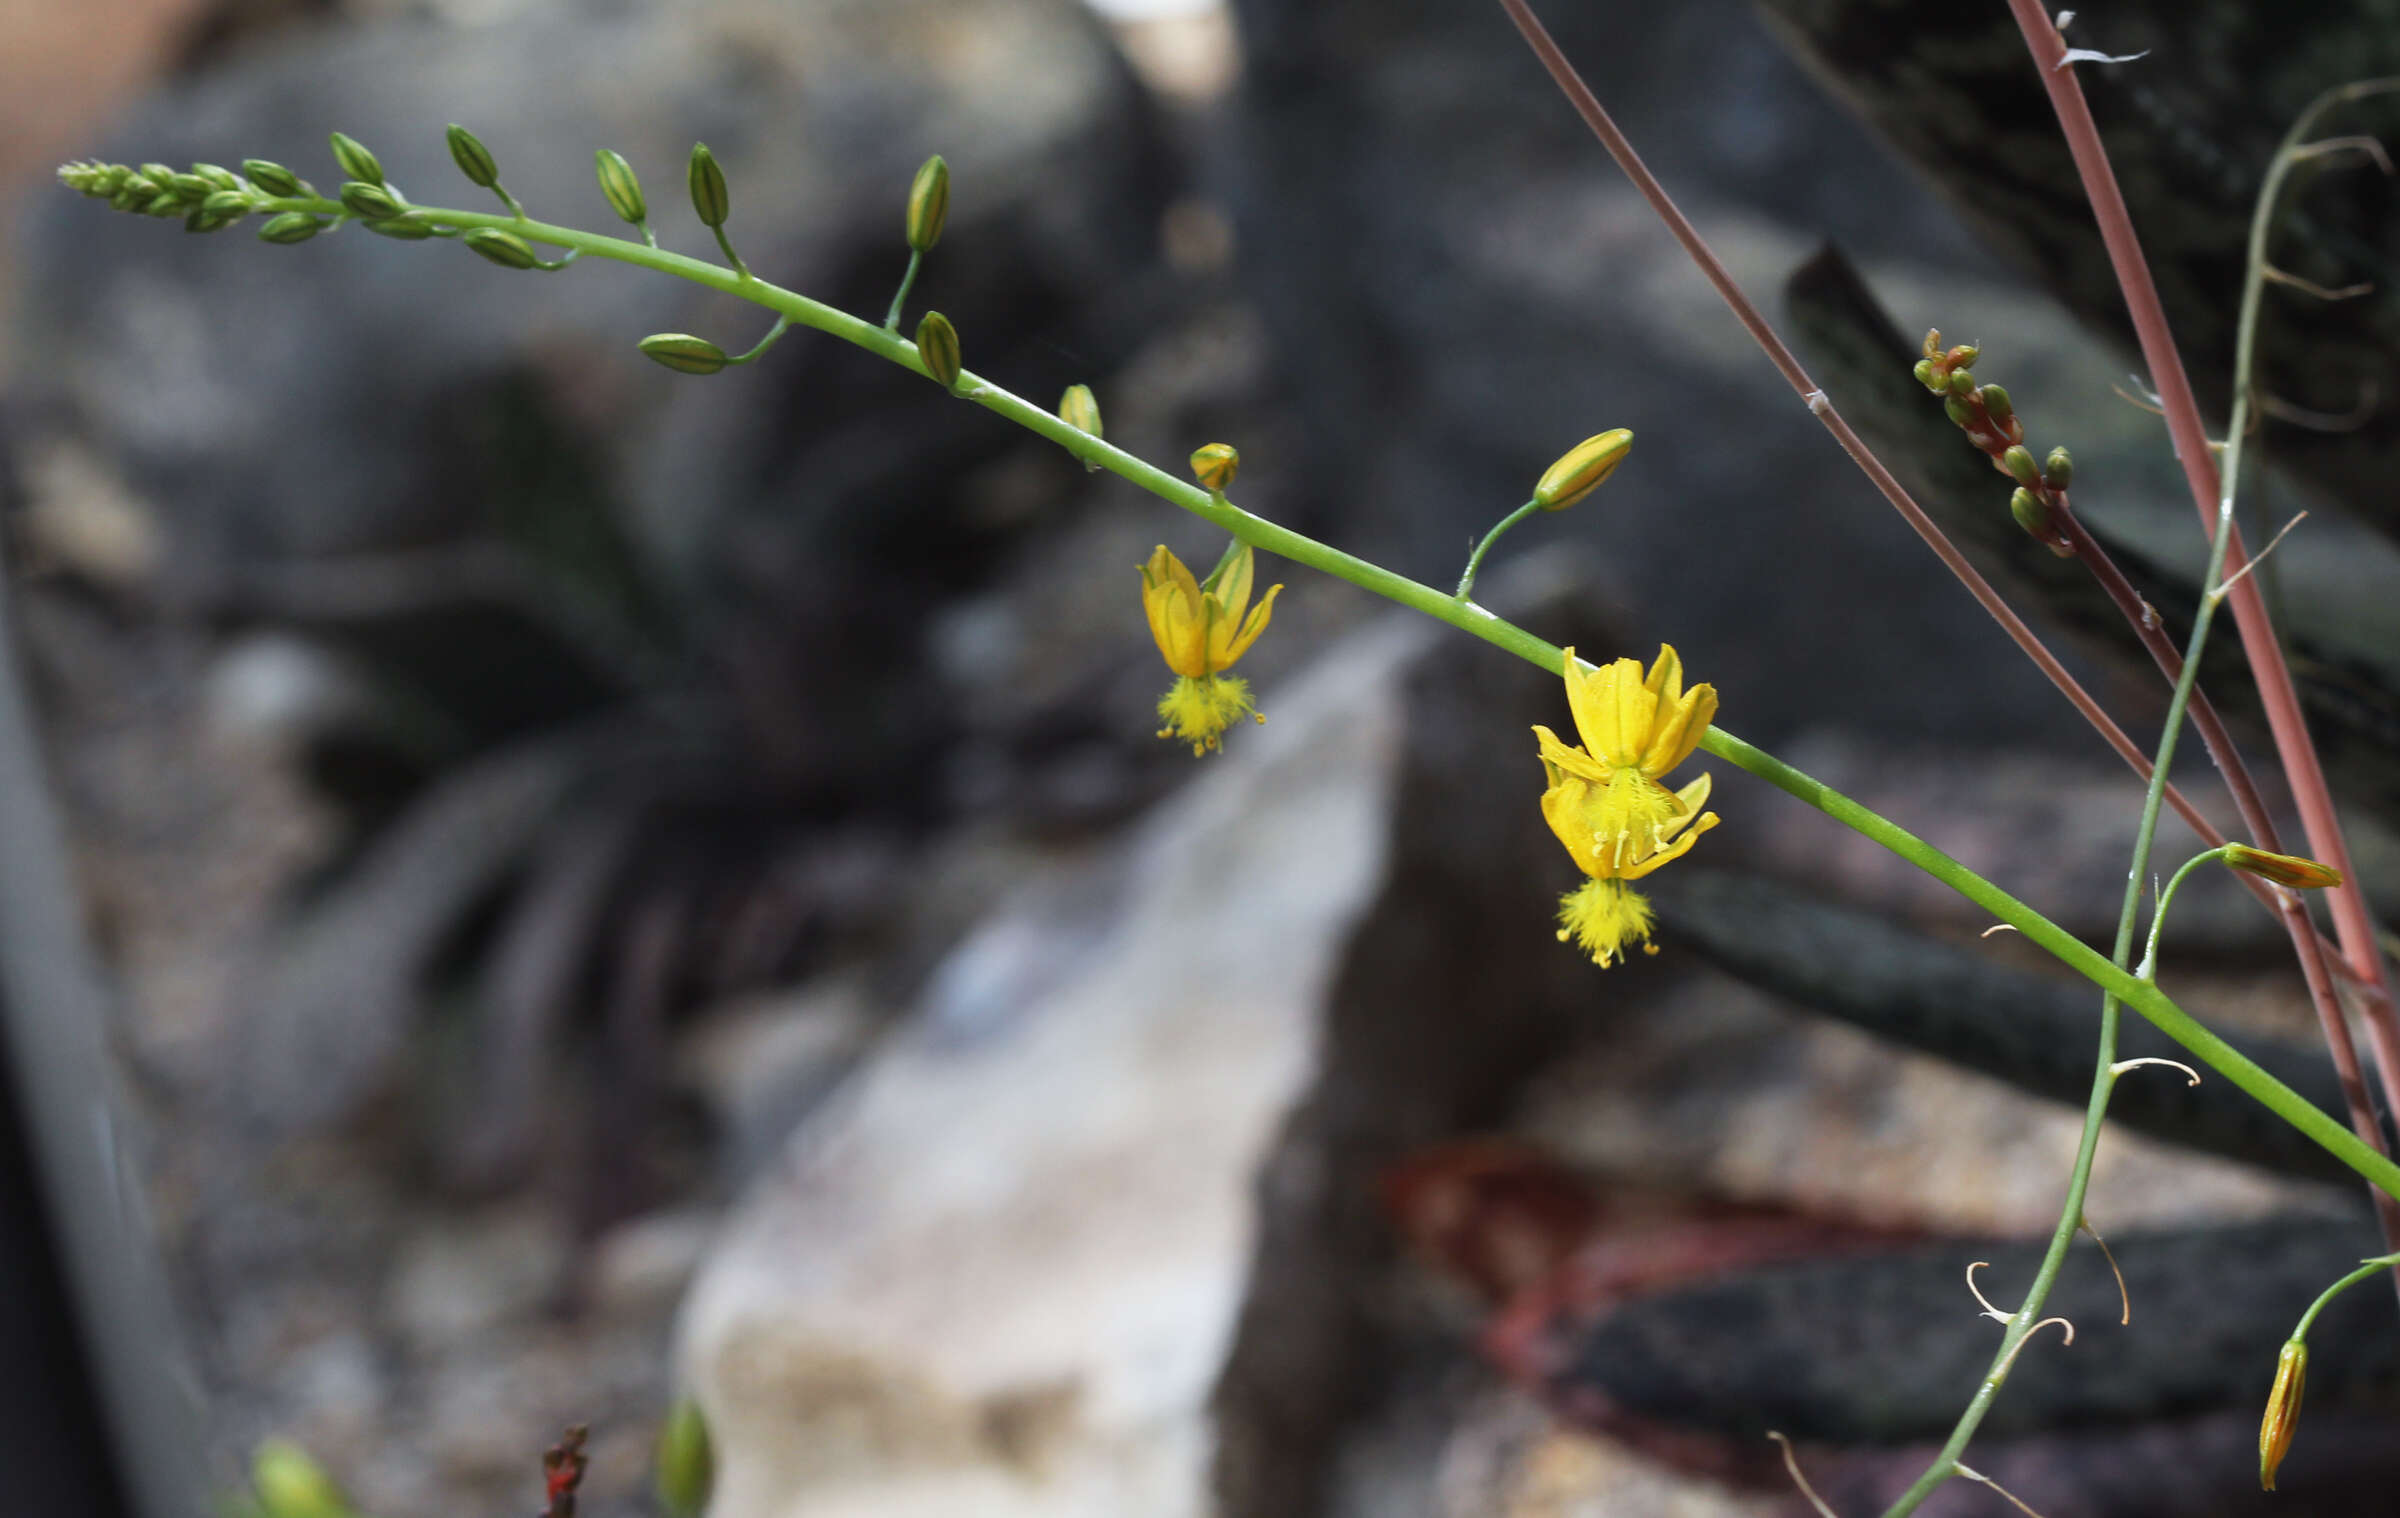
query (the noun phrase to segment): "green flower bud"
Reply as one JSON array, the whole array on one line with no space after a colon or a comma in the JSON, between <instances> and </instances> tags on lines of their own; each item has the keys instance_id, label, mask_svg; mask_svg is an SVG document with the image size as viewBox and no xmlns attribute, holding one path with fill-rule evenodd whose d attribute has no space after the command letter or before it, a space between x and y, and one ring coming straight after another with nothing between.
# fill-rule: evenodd
<instances>
[{"instance_id":1,"label":"green flower bud","mask_svg":"<svg viewBox=\"0 0 2400 1518\"><path fill-rule=\"evenodd\" d=\"M1931 359L1921 359L1916 362L1912 372L1917 381L1935 394L1947 394L1947 380L1936 371Z\"/></svg>"},{"instance_id":2,"label":"green flower bud","mask_svg":"<svg viewBox=\"0 0 2400 1518\"><path fill-rule=\"evenodd\" d=\"M203 201L200 210L205 214L222 217L229 221L247 214L252 209L250 196L237 188L214 192Z\"/></svg>"},{"instance_id":3,"label":"green flower bud","mask_svg":"<svg viewBox=\"0 0 2400 1518\"><path fill-rule=\"evenodd\" d=\"M139 171L142 177L158 189L164 190L171 184L176 171L166 164L154 162L142 164Z\"/></svg>"},{"instance_id":4,"label":"green flower bud","mask_svg":"<svg viewBox=\"0 0 2400 1518\"><path fill-rule=\"evenodd\" d=\"M1103 436L1101 415L1092 391L1087 385L1077 384L1066 388L1058 408L1058 415L1070 425L1096 438ZM1102 466L1086 459L1084 466L1089 472L1097 472Z\"/></svg>"},{"instance_id":5,"label":"green flower bud","mask_svg":"<svg viewBox=\"0 0 2400 1518\"><path fill-rule=\"evenodd\" d=\"M1196 450L1190 457L1190 467L1197 481L1213 493L1221 493L1230 486L1238 472L1240 457L1233 445L1213 443Z\"/></svg>"},{"instance_id":6,"label":"green flower bud","mask_svg":"<svg viewBox=\"0 0 2400 1518\"><path fill-rule=\"evenodd\" d=\"M687 334L655 334L642 340L638 345L641 352L656 362L680 373L695 375L715 374L727 366L729 359L723 350L707 340Z\"/></svg>"},{"instance_id":7,"label":"green flower bud","mask_svg":"<svg viewBox=\"0 0 2400 1518\"><path fill-rule=\"evenodd\" d=\"M1999 461L2003 469L2017 481L2019 485L2032 490L2042 485L2041 473L2031 453L2020 444L2008 447L2002 454Z\"/></svg>"},{"instance_id":8,"label":"green flower bud","mask_svg":"<svg viewBox=\"0 0 2400 1518\"><path fill-rule=\"evenodd\" d=\"M624 156L604 148L596 151L596 165L599 184L612 210L627 224L641 224L646 218L646 199L635 172Z\"/></svg>"},{"instance_id":9,"label":"green flower bud","mask_svg":"<svg viewBox=\"0 0 2400 1518\"><path fill-rule=\"evenodd\" d=\"M363 221L358 223L369 231L395 240L410 241L426 240L433 235L433 227L424 217L410 213L380 220Z\"/></svg>"},{"instance_id":10,"label":"green flower bud","mask_svg":"<svg viewBox=\"0 0 2400 1518\"><path fill-rule=\"evenodd\" d=\"M338 197L342 205L355 216L370 223L400 215L404 207L389 191L376 184L353 180L342 184Z\"/></svg>"},{"instance_id":11,"label":"green flower bud","mask_svg":"<svg viewBox=\"0 0 2400 1518\"><path fill-rule=\"evenodd\" d=\"M2073 462L2067 448L2060 446L2051 451L2044 463L2043 474L2046 483L2056 490L2068 489L2073 476Z\"/></svg>"},{"instance_id":12,"label":"green flower bud","mask_svg":"<svg viewBox=\"0 0 2400 1518\"><path fill-rule=\"evenodd\" d=\"M938 153L928 158L916 173L908 199L905 225L908 247L920 254L931 250L938 242L944 227L949 196L949 173L945 160Z\"/></svg>"},{"instance_id":13,"label":"green flower bud","mask_svg":"<svg viewBox=\"0 0 2400 1518\"><path fill-rule=\"evenodd\" d=\"M496 163L492 155L474 134L459 124L451 123L446 128L447 143L452 156L462 174L478 187L489 189L496 185L498 178Z\"/></svg>"},{"instance_id":14,"label":"green flower bud","mask_svg":"<svg viewBox=\"0 0 2400 1518\"><path fill-rule=\"evenodd\" d=\"M2057 555L2063 557L2072 556L2073 550L2060 534L2051 508L2038 496L2023 487L2013 491L2009 504L2012 516L2023 530Z\"/></svg>"},{"instance_id":15,"label":"green flower bud","mask_svg":"<svg viewBox=\"0 0 2400 1518\"><path fill-rule=\"evenodd\" d=\"M1980 358L1979 344L1962 344L1950 348L1946 356L1952 369L1963 369L1969 367Z\"/></svg>"},{"instance_id":16,"label":"green flower bud","mask_svg":"<svg viewBox=\"0 0 2400 1518\"><path fill-rule=\"evenodd\" d=\"M2262 1418L2259 1439L2261 1487L2267 1491L2275 1490L2276 1474L2290 1447L2302 1403L2308 1355L2306 1341L2288 1340L2279 1353L2277 1370Z\"/></svg>"},{"instance_id":17,"label":"green flower bud","mask_svg":"<svg viewBox=\"0 0 2400 1518\"><path fill-rule=\"evenodd\" d=\"M478 228L465 233L462 240L468 248L496 265L513 270L528 270L538 267L542 261L529 244L514 234L493 228Z\"/></svg>"},{"instance_id":18,"label":"green flower bud","mask_svg":"<svg viewBox=\"0 0 2400 1518\"><path fill-rule=\"evenodd\" d=\"M295 197L304 193L304 186L297 176L280 164L260 159L245 159L241 169L256 187L271 195L279 197Z\"/></svg>"},{"instance_id":19,"label":"green flower bud","mask_svg":"<svg viewBox=\"0 0 2400 1518\"><path fill-rule=\"evenodd\" d=\"M1949 387L1952 394L1959 397L1967 397L1973 395L1977 388L1977 384L1971 372L1961 366L1950 371L1949 378Z\"/></svg>"},{"instance_id":20,"label":"green flower bud","mask_svg":"<svg viewBox=\"0 0 2400 1518\"><path fill-rule=\"evenodd\" d=\"M259 227L258 236L263 241L276 244L289 245L305 242L322 230L323 224L316 216L303 212L294 211L278 214Z\"/></svg>"},{"instance_id":21,"label":"green flower bud","mask_svg":"<svg viewBox=\"0 0 2400 1518\"><path fill-rule=\"evenodd\" d=\"M192 173L177 173L170 179L170 186L183 200L196 202L215 192L218 187L200 175Z\"/></svg>"},{"instance_id":22,"label":"green flower bud","mask_svg":"<svg viewBox=\"0 0 2400 1518\"><path fill-rule=\"evenodd\" d=\"M206 163L195 163L192 172L216 190L235 190L240 188L240 181L232 172L218 165Z\"/></svg>"},{"instance_id":23,"label":"green flower bud","mask_svg":"<svg viewBox=\"0 0 2400 1518\"><path fill-rule=\"evenodd\" d=\"M252 1482L257 1498L257 1509L266 1518L352 1518L347 1499L323 1468L302 1448L287 1440L273 1439L263 1442L253 1454Z\"/></svg>"},{"instance_id":24,"label":"green flower bud","mask_svg":"<svg viewBox=\"0 0 2400 1518\"><path fill-rule=\"evenodd\" d=\"M1972 408L1964 398L1954 394L1945 400L1945 411L1953 423L1963 428L1974 425L1977 419Z\"/></svg>"},{"instance_id":25,"label":"green flower bud","mask_svg":"<svg viewBox=\"0 0 2400 1518\"><path fill-rule=\"evenodd\" d=\"M329 135L332 153L346 178L380 187L385 184L385 176L378 159L368 148L346 134L336 131Z\"/></svg>"},{"instance_id":26,"label":"green flower bud","mask_svg":"<svg viewBox=\"0 0 2400 1518\"><path fill-rule=\"evenodd\" d=\"M1993 422L2005 424L2013 415L2013 405L2007 393L2000 385L1986 384L1979 387L1977 394Z\"/></svg>"},{"instance_id":27,"label":"green flower bud","mask_svg":"<svg viewBox=\"0 0 2400 1518\"><path fill-rule=\"evenodd\" d=\"M696 144L690 158L688 176L691 199L696 213L703 224L713 229L721 227L729 217L729 193L724 173L705 144Z\"/></svg>"},{"instance_id":28,"label":"green flower bud","mask_svg":"<svg viewBox=\"0 0 2400 1518\"><path fill-rule=\"evenodd\" d=\"M1634 434L1619 427L1586 439L1555 461L1538 481L1532 498L1547 511L1561 511L1575 504L1606 480L1629 454Z\"/></svg>"},{"instance_id":29,"label":"green flower bud","mask_svg":"<svg viewBox=\"0 0 2400 1518\"><path fill-rule=\"evenodd\" d=\"M176 216L184 213L184 201L174 190L168 189L155 194L143 207L144 214L159 217Z\"/></svg>"},{"instance_id":30,"label":"green flower bud","mask_svg":"<svg viewBox=\"0 0 2400 1518\"><path fill-rule=\"evenodd\" d=\"M2237 843L2229 843L2222 848L2221 859L2228 867L2265 878L2285 886L2300 889L2323 889L2343 885L2344 875L2333 867L2305 857L2274 853Z\"/></svg>"},{"instance_id":31,"label":"green flower bud","mask_svg":"<svg viewBox=\"0 0 2400 1518\"><path fill-rule=\"evenodd\" d=\"M134 212L140 210L146 203L151 193L147 187L135 182L129 182L110 195L110 202L113 209L124 212Z\"/></svg>"},{"instance_id":32,"label":"green flower bud","mask_svg":"<svg viewBox=\"0 0 2400 1518\"><path fill-rule=\"evenodd\" d=\"M963 372L959 340L954 328L947 318L937 312L928 312L917 326L915 337L919 357L928 375L946 389L954 388Z\"/></svg>"},{"instance_id":33,"label":"green flower bud","mask_svg":"<svg viewBox=\"0 0 2400 1518\"><path fill-rule=\"evenodd\" d=\"M195 207L184 217L184 228L189 233L204 234L221 230L235 220L237 216L214 214Z\"/></svg>"},{"instance_id":34,"label":"green flower bud","mask_svg":"<svg viewBox=\"0 0 2400 1518\"><path fill-rule=\"evenodd\" d=\"M713 1450L705 1418L696 1401L688 1397L679 1398L670 1410L661 1431L657 1452L656 1491L670 1518L698 1518L708 1503L713 1485L714 1467Z\"/></svg>"}]
</instances>

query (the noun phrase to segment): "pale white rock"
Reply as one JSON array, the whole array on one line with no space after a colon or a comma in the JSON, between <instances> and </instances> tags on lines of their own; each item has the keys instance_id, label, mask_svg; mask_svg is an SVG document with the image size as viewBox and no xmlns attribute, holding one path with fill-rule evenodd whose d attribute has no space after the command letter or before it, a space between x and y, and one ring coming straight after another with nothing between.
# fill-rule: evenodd
<instances>
[{"instance_id":1,"label":"pale white rock","mask_svg":"<svg viewBox=\"0 0 2400 1518\"><path fill-rule=\"evenodd\" d=\"M1240 1306L1253 1244L1253 1173L1314 1073L1319 1010L1346 934L1381 884L1401 722L1399 676L1427 633L1408 623L1380 623L1337 645L1301 679L1263 698L1268 725L1244 727L1119 848L1073 881L1006 902L956 949L903 1029L811 1123L745 1204L695 1285L681 1323L681 1367L709 1416L720 1460L713 1518L1184 1518L1206 1510L1207 1403Z\"/></svg>"}]
</instances>

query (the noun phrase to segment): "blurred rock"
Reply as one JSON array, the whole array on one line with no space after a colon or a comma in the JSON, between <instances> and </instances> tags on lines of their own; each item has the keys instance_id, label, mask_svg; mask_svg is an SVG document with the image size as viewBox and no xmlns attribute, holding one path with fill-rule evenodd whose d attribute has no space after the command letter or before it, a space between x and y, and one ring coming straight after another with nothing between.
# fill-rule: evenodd
<instances>
[{"instance_id":1,"label":"blurred rock","mask_svg":"<svg viewBox=\"0 0 2400 1518\"><path fill-rule=\"evenodd\" d=\"M1317 1009L1340 948L1382 877L1400 723L1396 677L1430 636L1421 625L1385 622L1335 646L1301 679L1263 693L1269 724L1231 735L1226 752L1072 890L1004 908L955 951L927 994L929 1015L896 1036L839 1104L795 1137L787 1170L753 1196L686 1306L682 1354L719 1444L718 1518L974 1513L1196 1515L1206 1510L1207 1399L1238 1310L1250 1253L1255 1169L1315 1064Z\"/></svg>"},{"instance_id":2,"label":"blurred rock","mask_svg":"<svg viewBox=\"0 0 2400 1518\"><path fill-rule=\"evenodd\" d=\"M487 1334L511 1319L523 1318L555 1293L566 1262L566 1240L556 1226L530 1213L510 1211L484 1219L467 1219L420 1234L395 1263L387 1312L395 1328L423 1351L452 1347Z\"/></svg>"}]
</instances>

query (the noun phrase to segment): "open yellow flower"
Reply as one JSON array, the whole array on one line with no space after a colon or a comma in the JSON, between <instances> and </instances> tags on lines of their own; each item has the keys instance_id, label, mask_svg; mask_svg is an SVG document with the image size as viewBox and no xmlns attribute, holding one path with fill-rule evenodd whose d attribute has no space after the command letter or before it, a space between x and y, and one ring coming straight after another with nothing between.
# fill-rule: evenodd
<instances>
[{"instance_id":1,"label":"open yellow flower","mask_svg":"<svg viewBox=\"0 0 2400 1518\"><path fill-rule=\"evenodd\" d=\"M1167 724L1157 735L1191 741L1195 757L1217 746L1222 731L1245 715L1262 722L1251 703L1245 681L1222 674L1266 631L1281 585L1272 586L1255 607L1250 605L1254 576L1254 551L1245 543L1225 565L1210 588L1204 590L1185 564L1161 544L1141 567L1143 603L1155 642L1178 681L1158 702L1158 715Z\"/></svg>"},{"instance_id":2,"label":"open yellow flower","mask_svg":"<svg viewBox=\"0 0 2400 1518\"><path fill-rule=\"evenodd\" d=\"M1580 665L1572 648L1565 650L1565 688L1581 746L1569 746L1546 726L1534 726L1549 785L1541 800L1544 819L1589 879L1561 901L1559 939L1573 938L1603 966L1619 960L1634 941L1652 954L1650 904L1626 885L1686 853L1719 818L1702 810L1711 791L1706 773L1679 790L1669 790L1660 779L1688 758L1717 711L1717 694L1707 683L1684 690L1679 655L1664 645L1646 677L1637 659L1623 658L1593 670Z\"/></svg>"}]
</instances>

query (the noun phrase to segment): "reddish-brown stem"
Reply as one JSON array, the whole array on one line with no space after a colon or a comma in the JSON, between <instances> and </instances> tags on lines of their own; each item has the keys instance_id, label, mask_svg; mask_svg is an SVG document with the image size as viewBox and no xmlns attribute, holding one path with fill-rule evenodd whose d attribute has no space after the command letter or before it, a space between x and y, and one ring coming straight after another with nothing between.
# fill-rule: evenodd
<instances>
[{"instance_id":1,"label":"reddish-brown stem","mask_svg":"<svg viewBox=\"0 0 2400 1518\"><path fill-rule=\"evenodd\" d=\"M2228 523L2227 594L2312 856L2342 872L2346 883L2327 892L2341 950L2360 997L2386 1104L2400 1109L2400 998L2383 955L2290 674L2255 580L2240 574L2249 560L2237 530ZM2066 44L2037 0L2009 0L2051 100L2116 274L2179 461L2207 531L2217 530L2221 484L2195 398L2125 204L2073 68L2061 67ZM2329 1028L2340 1015L2338 1007L2321 1010Z\"/></svg>"},{"instance_id":2,"label":"reddish-brown stem","mask_svg":"<svg viewBox=\"0 0 2400 1518\"><path fill-rule=\"evenodd\" d=\"M1855 463L1977 601L2109 745L2146 782L2152 769L2148 758L1985 581L1844 420L1676 205L1523 0L1498 0L1561 91L1786 380ZM2200 837L2214 846L2225 841L2211 823L2170 783L2165 798Z\"/></svg>"}]
</instances>

